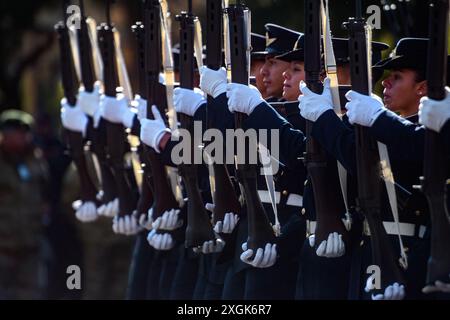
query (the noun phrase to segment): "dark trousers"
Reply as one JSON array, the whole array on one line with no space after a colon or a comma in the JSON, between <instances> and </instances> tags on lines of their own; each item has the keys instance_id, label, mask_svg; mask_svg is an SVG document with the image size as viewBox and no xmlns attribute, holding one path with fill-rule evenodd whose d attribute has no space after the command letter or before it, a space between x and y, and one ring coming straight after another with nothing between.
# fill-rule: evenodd
<instances>
[{"instance_id":1,"label":"dark trousers","mask_svg":"<svg viewBox=\"0 0 450 320\"><path fill-rule=\"evenodd\" d=\"M177 300L192 300L197 280L198 275L199 263L199 256L195 256L192 252L192 249L185 249L183 244L178 248L179 252L179 258L177 266L173 280L173 283L171 288L170 299Z\"/></svg>"},{"instance_id":2,"label":"dark trousers","mask_svg":"<svg viewBox=\"0 0 450 320\"><path fill-rule=\"evenodd\" d=\"M144 299L148 296L146 294L148 277L151 270L150 265L151 267L152 259L154 254L154 250L148 243L146 239L147 235L147 231L143 231L137 234L134 248L129 272L128 284L127 288L126 299L131 300Z\"/></svg>"},{"instance_id":3,"label":"dark trousers","mask_svg":"<svg viewBox=\"0 0 450 320\"><path fill-rule=\"evenodd\" d=\"M246 275L244 299L247 300L293 300L295 295L297 273L298 267L298 263L294 261L286 259L278 259L275 265L269 268L247 268Z\"/></svg>"},{"instance_id":4,"label":"dark trousers","mask_svg":"<svg viewBox=\"0 0 450 320\"><path fill-rule=\"evenodd\" d=\"M319 257L315 254L316 249L310 247L308 238L306 239L303 246L301 256L301 261L298 273L296 291L296 300L340 300L347 299L349 284L349 273L351 262L351 255L347 252L351 250L346 250L346 254L342 257L336 258L327 258Z\"/></svg>"}]
</instances>

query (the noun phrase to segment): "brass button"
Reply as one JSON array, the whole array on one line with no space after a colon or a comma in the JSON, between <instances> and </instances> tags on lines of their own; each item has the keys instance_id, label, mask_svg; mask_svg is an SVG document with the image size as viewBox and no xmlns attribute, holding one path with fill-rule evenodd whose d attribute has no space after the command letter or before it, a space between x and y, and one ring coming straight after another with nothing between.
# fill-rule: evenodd
<instances>
[{"instance_id":1,"label":"brass button","mask_svg":"<svg viewBox=\"0 0 450 320\"><path fill-rule=\"evenodd\" d=\"M418 210L416 210L415 213L416 216L418 216L422 213Z\"/></svg>"},{"instance_id":2,"label":"brass button","mask_svg":"<svg viewBox=\"0 0 450 320\"><path fill-rule=\"evenodd\" d=\"M289 193L287 192L289 191L285 190L281 193L285 196Z\"/></svg>"},{"instance_id":3,"label":"brass button","mask_svg":"<svg viewBox=\"0 0 450 320\"><path fill-rule=\"evenodd\" d=\"M306 213L306 212L305 208L302 208L301 213L303 215L307 214Z\"/></svg>"}]
</instances>

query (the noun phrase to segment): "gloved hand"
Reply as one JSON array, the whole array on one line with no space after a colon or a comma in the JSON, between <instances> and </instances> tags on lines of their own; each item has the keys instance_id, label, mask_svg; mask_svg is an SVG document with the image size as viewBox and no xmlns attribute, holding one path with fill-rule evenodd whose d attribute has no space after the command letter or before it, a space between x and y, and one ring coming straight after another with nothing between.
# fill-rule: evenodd
<instances>
[{"instance_id":1,"label":"gloved hand","mask_svg":"<svg viewBox=\"0 0 450 320\"><path fill-rule=\"evenodd\" d=\"M85 136L87 123L88 123L88 119L84 112L81 109L78 102L77 102L76 106L72 107L69 105L67 99L63 98L61 101L61 121L64 128L72 131L82 133L83 136Z\"/></svg>"},{"instance_id":2,"label":"gloved hand","mask_svg":"<svg viewBox=\"0 0 450 320\"><path fill-rule=\"evenodd\" d=\"M274 265L276 261L277 255L276 244L267 243L264 249L258 248L253 260L250 259L253 255L253 250L247 248L247 242L242 244L242 248L243 252L240 257L241 261L250 265L256 268L268 268Z\"/></svg>"},{"instance_id":3,"label":"gloved hand","mask_svg":"<svg viewBox=\"0 0 450 320\"><path fill-rule=\"evenodd\" d=\"M228 109L232 112L239 112L244 113L248 115L252 113L255 108L260 104L265 101L260 93L257 88L252 85L248 85L250 86L234 83L228 83L227 87Z\"/></svg>"},{"instance_id":4,"label":"gloved hand","mask_svg":"<svg viewBox=\"0 0 450 320\"><path fill-rule=\"evenodd\" d=\"M118 214L119 210L119 202L118 198L115 198L115 199L105 204L104 204L97 209L97 212L99 216L111 217L111 218L116 216Z\"/></svg>"},{"instance_id":5,"label":"gloved hand","mask_svg":"<svg viewBox=\"0 0 450 320\"><path fill-rule=\"evenodd\" d=\"M239 220L239 216L233 213L226 213L223 221L217 221L216 225L214 226L214 230L216 233L220 233L231 234L235 228ZM215 205L211 203L206 203L205 208L207 210L213 213L214 215L214 211Z\"/></svg>"},{"instance_id":6,"label":"gloved hand","mask_svg":"<svg viewBox=\"0 0 450 320\"><path fill-rule=\"evenodd\" d=\"M200 69L200 87L203 92L208 95L214 97L212 98L217 98L221 94L225 93L227 90L227 73L224 67L217 70L218 71L210 69L203 65Z\"/></svg>"},{"instance_id":7,"label":"gloved hand","mask_svg":"<svg viewBox=\"0 0 450 320\"><path fill-rule=\"evenodd\" d=\"M147 101L144 99L139 95L135 95L135 97L131 104L133 106L137 109L137 116L139 121L147 118Z\"/></svg>"},{"instance_id":8,"label":"gloved hand","mask_svg":"<svg viewBox=\"0 0 450 320\"><path fill-rule=\"evenodd\" d=\"M372 300L403 300L405 296L405 293L404 286L397 283L393 283L395 284L389 286L385 289L384 294L372 295ZM366 283L366 286L365 291L368 292L372 291L374 288L375 290L373 280L374 275L371 275L368 279Z\"/></svg>"},{"instance_id":9,"label":"gloved hand","mask_svg":"<svg viewBox=\"0 0 450 320\"><path fill-rule=\"evenodd\" d=\"M133 214L134 214L139 226L142 228L140 229L145 229L149 231L152 230L152 221L150 215L147 213L142 213L138 214L136 210Z\"/></svg>"},{"instance_id":10,"label":"gloved hand","mask_svg":"<svg viewBox=\"0 0 450 320\"><path fill-rule=\"evenodd\" d=\"M432 100L427 97L423 97L420 102L419 111L419 123L432 130L436 132L440 132L445 123L450 120L450 88L446 86L446 98L441 101Z\"/></svg>"},{"instance_id":11,"label":"gloved hand","mask_svg":"<svg viewBox=\"0 0 450 320\"><path fill-rule=\"evenodd\" d=\"M346 97L349 102L346 105L348 119L351 124L356 124L367 127L371 127L377 119L383 112L387 110L384 106L383 102L381 98L373 94L370 96L363 95L351 90L346 93Z\"/></svg>"},{"instance_id":12,"label":"gloved hand","mask_svg":"<svg viewBox=\"0 0 450 320\"><path fill-rule=\"evenodd\" d=\"M225 245L225 242L221 239L217 239L215 240L205 241L203 244L201 252L204 254L208 254L217 253L222 251Z\"/></svg>"},{"instance_id":13,"label":"gloved hand","mask_svg":"<svg viewBox=\"0 0 450 320\"><path fill-rule=\"evenodd\" d=\"M202 91L198 88L194 88L194 90L190 90L182 88L175 88L173 96L174 98L174 105L176 112L185 114L192 117L200 106L206 102Z\"/></svg>"},{"instance_id":14,"label":"gloved hand","mask_svg":"<svg viewBox=\"0 0 450 320\"><path fill-rule=\"evenodd\" d=\"M170 133L170 129L166 127L162 117L159 112L156 106L152 106L152 112L154 116L155 120L145 119L141 119L141 128L140 139L147 145L151 147L158 153L160 152L159 148L159 144L165 132Z\"/></svg>"},{"instance_id":15,"label":"gloved hand","mask_svg":"<svg viewBox=\"0 0 450 320\"><path fill-rule=\"evenodd\" d=\"M147 240L151 246L157 250L165 251L170 250L174 247L175 243L172 237L169 233L159 234L155 231L157 230L151 230L147 236Z\"/></svg>"},{"instance_id":16,"label":"gloved hand","mask_svg":"<svg viewBox=\"0 0 450 320\"><path fill-rule=\"evenodd\" d=\"M122 217L116 216L113 220L113 224L112 228L114 233L119 234L127 235L128 236L137 234L140 230L140 228L135 217L131 215L127 215Z\"/></svg>"},{"instance_id":17,"label":"gloved hand","mask_svg":"<svg viewBox=\"0 0 450 320\"><path fill-rule=\"evenodd\" d=\"M94 221L98 218L96 206L94 202L88 201L90 202L85 202L78 205L74 203L74 207L76 207L76 213L75 211L76 218L80 221L85 223Z\"/></svg>"},{"instance_id":18,"label":"gloved hand","mask_svg":"<svg viewBox=\"0 0 450 320\"><path fill-rule=\"evenodd\" d=\"M327 77L324 81L322 94L317 94L313 92L309 89L304 81L300 81L300 89L303 94L298 97L300 113L305 119L314 122L325 112L329 110L333 110L332 94L331 93L330 85L331 81Z\"/></svg>"},{"instance_id":19,"label":"gloved hand","mask_svg":"<svg viewBox=\"0 0 450 320\"><path fill-rule=\"evenodd\" d=\"M157 230L167 230L169 231L174 230L182 226L183 222L183 220L178 218L180 210L178 209L171 209L171 210L164 212L162 216L154 220L152 224L152 229ZM152 209L150 209L149 211L149 215L153 220L152 213Z\"/></svg>"},{"instance_id":20,"label":"gloved hand","mask_svg":"<svg viewBox=\"0 0 450 320\"><path fill-rule=\"evenodd\" d=\"M435 281L435 284L433 285L429 285L425 286L422 290L423 293L427 294L437 292L450 293L450 280L449 278L449 283L445 283L441 281ZM449 277L450 279L450 275L449 273Z\"/></svg>"},{"instance_id":21,"label":"gloved hand","mask_svg":"<svg viewBox=\"0 0 450 320\"><path fill-rule=\"evenodd\" d=\"M316 251L317 256L329 258L335 258L343 256L345 253L345 244L342 239L342 235L335 232L328 235L328 239L321 242ZM309 243L312 248L315 244L315 235L311 235L309 238Z\"/></svg>"},{"instance_id":22,"label":"gloved hand","mask_svg":"<svg viewBox=\"0 0 450 320\"><path fill-rule=\"evenodd\" d=\"M78 95L78 100L81 108L83 112L89 116L93 117L96 111L99 107L101 92L101 84L98 80L94 85L94 91L90 92L85 91L84 87L80 87Z\"/></svg>"},{"instance_id":23,"label":"gloved hand","mask_svg":"<svg viewBox=\"0 0 450 320\"><path fill-rule=\"evenodd\" d=\"M116 98L106 96L102 96L100 103L103 112L102 117L110 122L115 123L119 123L123 124L127 128L131 128L133 123L133 119L135 114L130 107L129 109L127 98L122 94L118 94Z\"/></svg>"}]
</instances>

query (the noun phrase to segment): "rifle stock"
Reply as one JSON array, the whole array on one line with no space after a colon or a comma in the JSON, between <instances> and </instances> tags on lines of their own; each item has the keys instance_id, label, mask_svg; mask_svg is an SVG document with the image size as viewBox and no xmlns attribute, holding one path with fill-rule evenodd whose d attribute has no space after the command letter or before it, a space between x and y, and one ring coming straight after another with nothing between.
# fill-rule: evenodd
<instances>
[{"instance_id":1,"label":"rifle stock","mask_svg":"<svg viewBox=\"0 0 450 320\"><path fill-rule=\"evenodd\" d=\"M438 279L447 283L450 272L450 251L448 247L450 240L450 224L448 214L446 210L446 180L449 172L445 143L439 134L427 128L425 136L424 175L422 179L422 190L426 196L430 211L431 219L431 250L428 262L427 279L427 284L434 284ZM449 19L448 21L449 0L430 0L429 33L428 63L427 68L428 72L427 76L428 98L435 100L443 100L447 94L445 90L447 66L447 50Z\"/></svg>"},{"instance_id":2,"label":"rifle stock","mask_svg":"<svg viewBox=\"0 0 450 320\"><path fill-rule=\"evenodd\" d=\"M275 234L259 197L257 190L257 179L258 169L257 165L249 164L246 158L244 164L237 164L237 176L243 188L245 201L247 207L248 227L248 234L247 247L255 252L259 248L263 248L268 243L275 243ZM231 67L232 75L232 82L247 85L249 84L249 79L247 51L248 45L247 28L245 18L245 11L249 9L238 1L235 5L230 5L226 10L228 15L230 36ZM246 115L241 113L235 113L235 125L236 129L242 128Z\"/></svg>"},{"instance_id":3,"label":"rifle stock","mask_svg":"<svg viewBox=\"0 0 450 320\"><path fill-rule=\"evenodd\" d=\"M137 49L136 54L137 68L139 80L137 92L145 101L147 97L145 77L145 26L139 21L132 26L132 30L136 38ZM153 190L152 175L150 166L145 165L145 154L142 142L138 148L138 152L143 172L144 177L141 188L140 195L137 205L137 211L139 214L148 212L152 205L154 199L153 194Z\"/></svg>"},{"instance_id":4,"label":"rifle stock","mask_svg":"<svg viewBox=\"0 0 450 320\"><path fill-rule=\"evenodd\" d=\"M118 193L119 203L119 216L131 215L136 206L136 198L135 189L133 185L135 181L130 178L124 163L124 155L129 149L129 145L127 140L124 125L103 120L106 128L106 143L108 162L112 170L115 184ZM114 28L110 21L110 0L107 3L107 22L100 25L98 33L99 37L98 39L104 65L103 71L104 81L104 92L106 96L116 98L116 90L119 84L117 69L114 35Z\"/></svg>"},{"instance_id":5,"label":"rifle stock","mask_svg":"<svg viewBox=\"0 0 450 320\"><path fill-rule=\"evenodd\" d=\"M214 70L218 70L222 67L223 57L222 51L223 41L223 15L222 0L207 0L206 4L207 8L206 29L206 61L207 67ZM214 209L213 220L213 225L220 221L223 221L226 213L232 212L236 214L240 214L241 207L229 175L227 167L223 164L214 163L212 164L215 183L215 190L213 194ZM211 128L209 110L213 102L213 97L207 96L207 116L208 128Z\"/></svg>"},{"instance_id":6,"label":"rifle stock","mask_svg":"<svg viewBox=\"0 0 450 320\"><path fill-rule=\"evenodd\" d=\"M78 84L71 47L70 46L69 31L65 23L66 19L55 26L58 35L60 52L60 60L62 75L63 90L66 98L70 106L75 106L77 99L76 95ZM84 140L81 133L65 129L64 132L69 150L71 156L75 164L80 181L81 188L81 200L84 202L89 201L96 202L96 197L97 191L94 183L89 175L86 162L84 155ZM63 1L63 9L65 13L67 1Z\"/></svg>"},{"instance_id":7,"label":"rifle stock","mask_svg":"<svg viewBox=\"0 0 450 320\"><path fill-rule=\"evenodd\" d=\"M179 165L179 172L184 182L188 196L187 221L185 247L189 248L202 246L204 242L214 240L215 236L209 216L205 209L199 188L198 179L198 168L193 162L193 155L197 146L195 145L196 141L191 140L191 152L190 163ZM191 11L193 2L189 0L189 12L183 12L176 18L180 23L180 87L192 90L194 86L193 84L194 76L194 17ZM185 129L189 132L191 137L194 137L193 118L184 114L179 113L179 117L181 128Z\"/></svg>"},{"instance_id":8,"label":"rifle stock","mask_svg":"<svg viewBox=\"0 0 450 320\"><path fill-rule=\"evenodd\" d=\"M163 116L167 107L166 98L166 91L164 85L159 83L159 74L161 70L162 60L161 25L160 14L161 8L158 0L143 0L144 4L145 56L145 89L147 101L147 118L153 119L153 115L151 109L151 105L156 105ZM154 199L152 207L152 216L154 220L161 216L164 212L174 208L178 208L178 204L173 193L168 181L168 178L165 167L156 151L149 147L144 146L145 158L145 164L151 168L153 181L153 187Z\"/></svg>"},{"instance_id":9,"label":"rifle stock","mask_svg":"<svg viewBox=\"0 0 450 320\"><path fill-rule=\"evenodd\" d=\"M342 235L345 243L348 244L349 238L348 233L342 221L342 214L345 210L343 204L343 200L340 188L336 160L331 158L315 139L311 135L313 122L306 120L306 133L307 141L306 146L305 163L311 182L314 194L317 226L315 233L316 240L315 243L316 247L323 241L328 239L329 234L336 232ZM305 7L305 81L311 91L318 93L322 93L323 87L320 77L322 72L321 59L321 32L320 1L314 0L305 0Z\"/></svg>"},{"instance_id":10,"label":"rifle stock","mask_svg":"<svg viewBox=\"0 0 450 320\"><path fill-rule=\"evenodd\" d=\"M396 283L405 284L398 261L393 250L393 245L383 225L381 213L382 207L382 193L384 189L380 168L380 160L378 149L377 141L371 136L368 128L357 125L355 125L356 158L357 170L357 180L358 188L357 209L363 213L368 223L370 229L373 263L379 267L381 271L381 280L382 292L388 286ZM349 47L351 71L352 89L362 94L367 95L371 95L371 79L369 79L369 71L366 29L366 25L365 20L361 17L360 10L358 10L357 18L350 18L346 24L349 34Z\"/></svg>"}]
</instances>

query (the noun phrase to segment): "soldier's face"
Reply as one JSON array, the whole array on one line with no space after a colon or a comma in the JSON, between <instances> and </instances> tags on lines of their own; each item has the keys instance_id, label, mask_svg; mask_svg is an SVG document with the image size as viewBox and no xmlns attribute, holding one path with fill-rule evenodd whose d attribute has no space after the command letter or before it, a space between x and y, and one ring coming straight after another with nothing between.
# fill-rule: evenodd
<instances>
[{"instance_id":1,"label":"soldier's face","mask_svg":"<svg viewBox=\"0 0 450 320\"><path fill-rule=\"evenodd\" d=\"M283 92L283 84L284 80L283 77L283 73L289 67L289 63L272 57L266 57L265 62L261 70L261 73L263 77L263 83L266 88L267 96L281 97Z\"/></svg>"},{"instance_id":2,"label":"soldier's face","mask_svg":"<svg viewBox=\"0 0 450 320\"><path fill-rule=\"evenodd\" d=\"M263 77L261 73L261 70L265 62L264 60L252 60L251 65L251 76L254 76L256 80L256 86L261 93L264 99L267 95L266 94L266 88L263 81Z\"/></svg>"},{"instance_id":3,"label":"soldier's face","mask_svg":"<svg viewBox=\"0 0 450 320\"><path fill-rule=\"evenodd\" d=\"M296 101L301 93L299 87L300 81L305 79L304 63L299 61L291 62L289 67L283 74L284 78L283 93L283 98L289 101Z\"/></svg>"},{"instance_id":4,"label":"soldier's face","mask_svg":"<svg viewBox=\"0 0 450 320\"><path fill-rule=\"evenodd\" d=\"M421 97L427 94L426 85L426 81L418 82L416 80L417 75L415 71L407 69L400 70L393 70L385 80L383 80L382 84L384 88L383 95L384 93L384 102L387 108L404 116L409 116L417 113Z\"/></svg>"}]
</instances>

